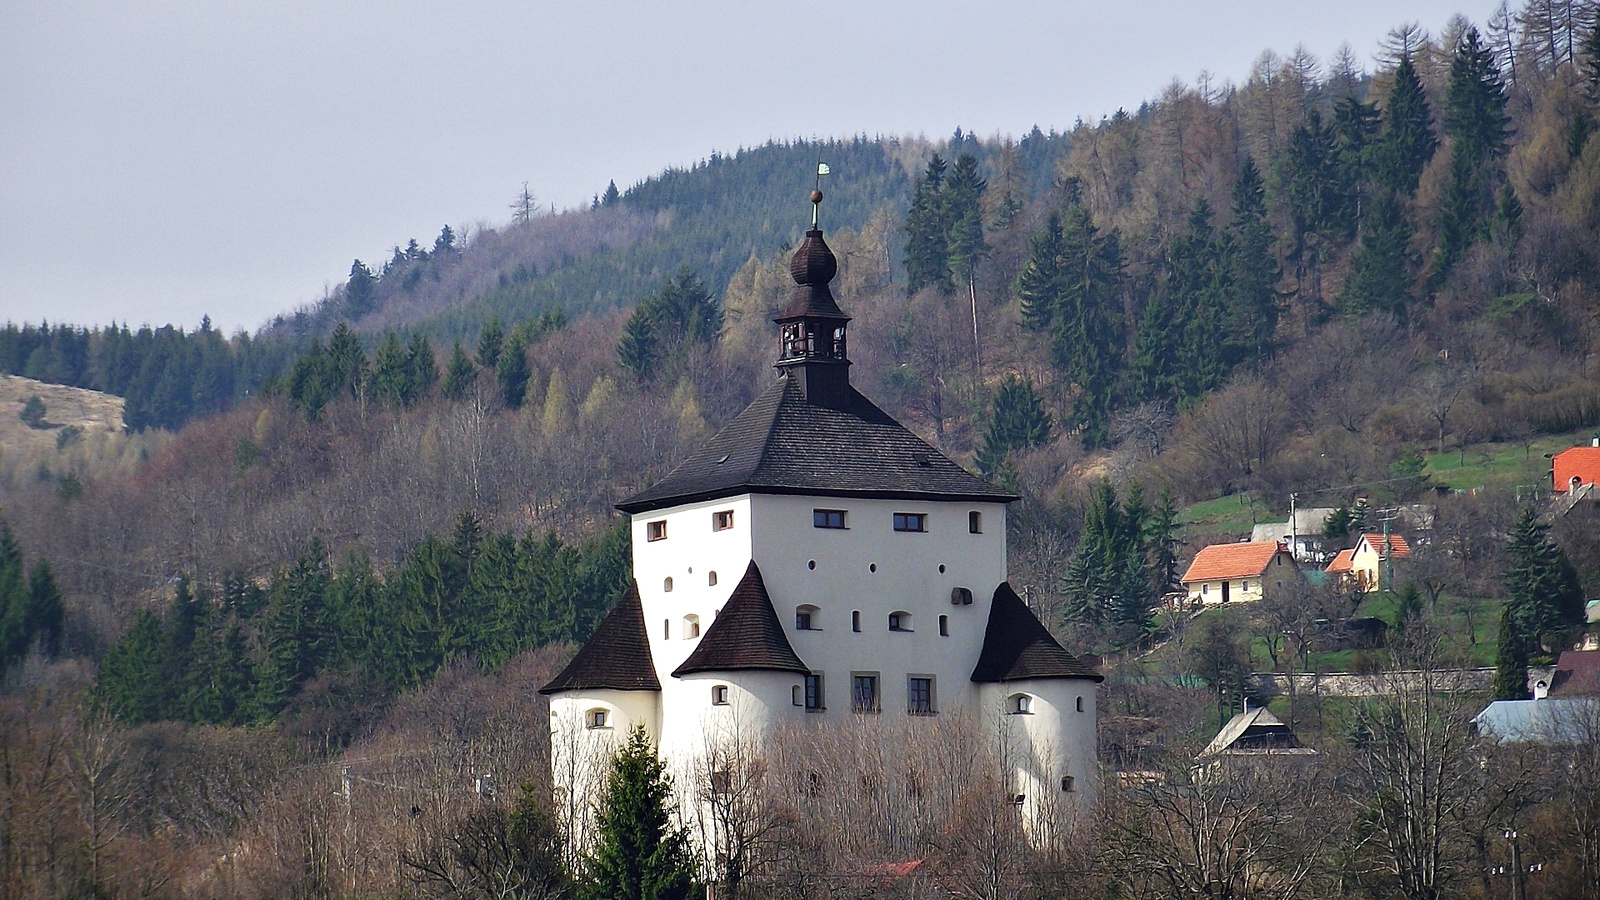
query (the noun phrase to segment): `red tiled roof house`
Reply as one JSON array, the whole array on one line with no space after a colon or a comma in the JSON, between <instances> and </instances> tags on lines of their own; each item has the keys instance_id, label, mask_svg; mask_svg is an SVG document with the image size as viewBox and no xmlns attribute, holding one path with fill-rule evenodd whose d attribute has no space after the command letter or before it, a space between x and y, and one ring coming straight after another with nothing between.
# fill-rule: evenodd
<instances>
[{"instance_id":1,"label":"red tiled roof house","mask_svg":"<svg viewBox=\"0 0 1600 900\"><path fill-rule=\"evenodd\" d=\"M1191 604L1213 604L1256 601L1283 589L1290 579L1300 577L1298 568L1284 543L1273 542L1245 542L1207 546L1199 552L1181 579Z\"/></svg>"},{"instance_id":2,"label":"red tiled roof house","mask_svg":"<svg viewBox=\"0 0 1600 900\"><path fill-rule=\"evenodd\" d=\"M1396 562L1411 559L1411 549L1403 537L1396 534L1367 533L1360 536L1355 547L1340 552L1324 571L1353 584L1361 591L1372 592L1392 587L1392 572Z\"/></svg>"},{"instance_id":3,"label":"red tiled roof house","mask_svg":"<svg viewBox=\"0 0 1600 900\"><path fill-rule=\"evenodd\" d=\"M1552 461L1552 488L1555 493L1564 494L1600 482L1600 446L1581 446L1567 449L1555 454Z\"/></svg>"}]
</instances>

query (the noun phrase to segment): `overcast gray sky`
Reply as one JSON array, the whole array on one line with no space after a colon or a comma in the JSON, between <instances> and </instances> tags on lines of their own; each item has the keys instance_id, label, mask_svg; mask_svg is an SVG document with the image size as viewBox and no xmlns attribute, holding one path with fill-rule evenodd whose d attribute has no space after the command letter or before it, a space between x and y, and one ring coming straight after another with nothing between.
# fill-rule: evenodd
<instances>
[{"instance_id":1,"label":"overcast gray sky","mask_svg":"<svg viewBox=\"0 0 1600 900\"><path fill-rule=\"evenodd\" d=\"M347 272L352 257L379 261L410 236L429 242L443 224L502 223L523 180L543 204L584 204L613 177L622 188L663 168L773 138L868 134L1025 133L1033 124L1063 129L1153 97L1175 77L1191 83L1201 71L1239 83L1263 49L1289 52L1300 42L1323 60L1348 41L1367 65L1387 30L1409 20L1436 32L1454 12L1482 23L1494 0L1342 0L1338 2L1134 0L1115 2L656 3L396 2L150 0L140 2L0 2L0 320L196 324L207 312L223 328L249 327L318 296Z\"/></svg>"}]
</instances>

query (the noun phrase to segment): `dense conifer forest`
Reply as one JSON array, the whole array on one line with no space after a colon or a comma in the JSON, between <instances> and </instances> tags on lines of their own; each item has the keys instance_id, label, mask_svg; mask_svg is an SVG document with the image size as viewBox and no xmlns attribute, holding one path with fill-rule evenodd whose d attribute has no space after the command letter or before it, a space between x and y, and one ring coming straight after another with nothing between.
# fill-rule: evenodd
<instances>
[{"instance_id":1,"label":"dense conifer forest","mask_svg":"<svg viewBox=\"0 0 1600 900\"><path fill-rule=\"evenodd\" d=\"M790 252L806 227L817 162L829 164L821 222L841 267L833 290L851 316L852 382L948 455L1022 495L1010 514L1010 579L1067 647L1100 663L1104 806L1091 821L1058 822L1037 857L1011 852L1023 840L1001 789L963 749L960 723L850 724L836 741L797 735L769 758L733 760L717 781L674 788L743 798L715 823L669 821L651 798L669 796L645 747L619 758L612 788L640 821L610 820L616 840L680 842L679 826L725 844L690 876L671 846L660 859L674 891L703 878L754 896L1494 897L1506 831L1521 829L1549 896L1600 897L1596 753L1491 746L1462 727L1489 694L1400 689L1402 671L1438 675L1496 666L1494 697L1522 697L1527 666L1554 662L1600 589L1600 514L1592 503L1553 513L1541 453L1588 440L1600 421L1600 23L1593 3L1534 0L1484 21L1396 27L1377 61L1264 52L1243 84L1181 83L1101 120L1022 136L879 137L763 144L596 193L587 208L550 212L524 187L504 224L453 228L353 266L334 290L245 334L199 327L9 323L0 333L0 373L121 395L138 460L58 439L57 452L0 479L0 896L601 896L620 869L574 849L548 772L547 711L536 693L629 582L627 529L610 504L664 475L769 384ZM1413 565L1379 597L1310 584L1289 599L1190 618L1162 606L1198 547L1245 537L1254 521L1283 521L1291 503L1337 509L1322 538L1338 549L1387 522L1416 540ZM1290 774L1192 779L1193 758L1229 713L1269 699L1321 759ZM1258 696L1256 675L1336 672L1396 679L1381 697ZM818 785L804 771L861 768L860 783ZM29 429L58 429L43 406L4 413ZM1356 645L1327 623L1362 623L1382 646ZM1410 752L1440 761L1414 781Z\"/></svg>"}]
</instances>

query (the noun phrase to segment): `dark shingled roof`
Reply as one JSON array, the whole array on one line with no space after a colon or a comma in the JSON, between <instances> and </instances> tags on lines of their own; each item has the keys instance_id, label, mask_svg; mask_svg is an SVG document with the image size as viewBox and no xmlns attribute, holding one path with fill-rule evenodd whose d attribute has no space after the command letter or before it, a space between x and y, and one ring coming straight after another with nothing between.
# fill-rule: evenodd
<instances>
[{"instance_id":1,"label":"dark shingled roof","mask_svg":"<svg viewBox=\"0 0 1600 900\"><path fill-rule=\"evenodd\" d=\"M599 623L591 637L562 672L540 690L541 695L566 691L602 689L629 691L660 691L660 686L653 664L637 583L633 581L623 597L606 617Z\"/></svg>"},{"instance_id":2,"label":"dark shingled roof","mask_svg":"<svg viewBox=\"0 0 1600 900\"><path fill-rule=\"evenodd\" d=\"M849 386L841 398L826 405L808 402L799 384L786 377L779 379L718 434L655 485L616 505L630 514L741 493L796 494L918 500L970 499L997 502L1011 502L1016 497L972 475L916 436Z\"/></svg>"},{"instance_id":3,"label":"dark shingled roof","mask_svg":"<svg viewBox=\"0 0 1600 900\"><path fill-rule=\"evenodd\" d=\"M1031 679L1090 679L1099 683L1104 677L1090 669L1060 645L1006 581L995 590L980 658L971 676L972 682L991 683Z\"/></svg>"},{"instance_id":4,"label":"dark shingled roof","mask_svg":"<svg viewBox=\"0 0 1600 900\"><path fill-rule=\"evenodd\" d=\"M746 572L692 653L672 674L675 678L691 673L749 670L766 670L805 674L810 671L794 652L777 617L757 564L752 559Z\"/></svg>"}]
</instances>

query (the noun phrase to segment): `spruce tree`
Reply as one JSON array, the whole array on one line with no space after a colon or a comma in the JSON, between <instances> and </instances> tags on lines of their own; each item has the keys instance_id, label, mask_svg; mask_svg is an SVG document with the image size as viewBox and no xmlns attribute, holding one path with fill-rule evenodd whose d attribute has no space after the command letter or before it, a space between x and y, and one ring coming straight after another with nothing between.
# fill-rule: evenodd
<instances>
[{"instance_id":1,"label":"spruce tree","mask_svg":"<svg viewBox=\"0 0 1600 900\"><path fill-rule=\"evenodd\" d=\"M400 407L408 404L409 394L409 362L408 357L395 332L389 329L377 353L371 381L373 397L393 407Z\"/></svg>"},{"instance_id":2,"label":"spruce tree","mask_svg":"<svg viewBox=\"0 0 1600 900\"><path fill-rule=\"evenodd\" d=\"M959 156L945 185L945 207L948 226L947 243L947 256L952 275L965 284L973 307L974 321L976 326L975 272L988 251L984 236L982 201L987 185L987 181L979 176L976 157L969 153L964 153Z\"/></svg>"},{"instance_id":3,"label":"spruce tree","mask_svg":"<svg viewBox=\"0 0 1600 900\"><path fill-rule=\"evenodd\" d=\"M357 258L351 266L345 292L345 311L349 318L358 319L372 311L375 305L375 289L376 281L371 270Z\"/></svg>"},{"instance_id":4,"label":"spruce tree","mask_svg":"<svg viewBox=\"0 0 1600 900\"><path fill-rule=\"evenodd\" d=\"M614 756L596 819L596 844L586 859L579 896L584 900L686 900L694 889L695 869L686 830L673 824L671 810L672 779L641 726L633 728L624 747Z\"/></svg>"},{"instance_id":5,"label":"spruce tree","mask_svg":"<svg viewBox=\"0 0 1600 900\"><path fill-rule=\"evenodd\" d=\"M1540 523L1533 507L1525 507L1511 535L1508 550L1508 565L1502 577L1507 591L1507 608L1519 633L1524 637L1530 652L1547 637L1559 634L1583 620L1584 594L1576 571L1561 548L1548 538L1546 526Z\"/></svg>"},{"instance_id":6,"label":"spruce tree","mask_svg":"<svg viewBox=\"0 0 1600 900\"><path fill-rule=\"evenodd\" d=\"M613 179L608 182L608 186L604 193L600 197L600 205L608 207L616 204L621 199L621 195Z\"/></svg>"},{"instance_id":7,"label":"spruce tree","mask_svg":"<svg viewBox=\"0 0 1600 900\"><path fill-rule=\"evenodd\" d=\"M1378 177L1390 190L1407 197L1415 192L1421 174L1437 148L1437 140L1432 129L1432 111L1410 56L1406 55L1400 61L1394 74L1394 83L1383 109L1384 131L1378 155Z\"/></svg>"},{"instance_id":8,"label":"spruce tree","mask_svg":"<svg viewBox=\"0 0 1600 900\"><path fill-rule=\"evenodd\" d=\"M451 356L441 388L441 391L446 398L453 400L460 400L466 397L477 377L477 369L459 340L453 344Z\"/></svg>"},{"instance_id":9,"label":"spruce tree","mask_svg":"<svg viewBox=\"0 0 1600 900\"><path fill-rule=\"evenodd\" d=\"M1375 311L1388 312L1404 319L1410 299L1411 274L1416 264L1410 244L1415 230L1405 215L1402 203L1393 190L1384 188L1369 205L1363 215L1357 246L1352 255L1349 273L1339 300L1340 307L1347 315L1358 316Z\"/></svg>"},{"instance_id":10,"label":"spruce tree","mask_svg":"<svg viewBox=\"0 0 1600 900\"><path fill-rule=\"evenodd\" d=\"M505 332L498 318L492 318L481 330L478 343L476 361L481 368L492 371L497 365L505 344Z\"/></svg>"},{"instance_id":11,"label":"spruce tree","mask_svg":"<svg viewBox=\"0 0 1600 900\"><path fill-rule=\"evenodd\" d=\"M906 234L905 261L909 294L929 286L935 286L945 293L950 291L949 226L944 181L947 163L938 153L933 153L922 177L916 182L912 203L904 225Z\"/></svg>"},{"instance_id":12,"label":"spruce tree","mask_svg":"<svg viewBox=\"0 0 1600 900\"><path fill-rule=\"evenodd\" d=\"M1066 620L1110 630L1113 645L1124 646L1137 642L1148 634L1154 592L1150 569L1150 513L1136 484L1130 490L1127 502L1120 502L1111 483L1102 481L1085 516L1079 545L1068 564L1064 586L1068 599L1065 615Z\"/></svg>"},{"instance_id":13,"label":"spruce tree","mask_svg":"<svg viewBox=\"0 0 1600 900\"><path fill-rule=\"evenodd\" d=\"M326 370L325 382L331 392L329 399L342 395L354 398L360 396L369 375L367 357L356 334L345 321L341 321L336 326L330 337L325 358Z\"/></svg>"},{"instance_id":14,"label":"spruce tree","mask_svg":"<svg viewBox=\"0 0 1600 900\"><path fill-rule=\"evenodd\" d=\"M1048 442L1051 430L1051 419L1030 380L1013 373L1005 376L995 390L990 420L983 444L978 453L976 461L981 472L987 477L993 477L1012 451L1042 445Z\"/></svg>"},{"instance_id":15,"label":"spruce tree","mask_svg":"<svg viewBox=\"0 0 1600 900\"><path fill-rule=\"evenodd\" d=\"M62 596L47 562L41 558L36 560L29 573L28 592L28 605L25 621L28 645L37 644L43 653L52 656L60 651L65 619Z\"/></svg>"},{"instance_id":16,"label":"spruce tree","mask_svg":"<svg viewBox=\"0 0 1600 900\"><path fill-rule=\"evenodd\" d=\"M1274 238L1265 203L1265 187L1254 163L1247 154L1235 184L1232 200L1232 220L1222 238L1227 303L1221 333L1224 345L1224 362L1229 368L1269 356L1279 316L1280 302L1276 286L1282 272L1272 249Z\"/></svg>"},{"instance_id":17,"label":"spruce tree","mask_svg":"<svg viewBox=\"0 0 1600 900\"><path fill-rule=\"evenodd\" d=\"M96 697L113 715L131 724L158 720L166 717L174 687L167 664L170 645L167 634L159 617L149 610L142 609L136 612L129 629L106 653L99 666Z\"/></svg>"},{"instance_id":18,"label":"spruce tree","mask_svg":"<svg viewBox=\"0 0 1600 900\"><path fill-rule=\"evenodd\" d=\"M1334 219L1341 237L1346 240L1353 238L1362 212L1366 187L1372 173L1382 130L1382 117L1373 107L1348 97L1339 102L1334 109L1335 158L1333 170L1337 181L1336 194L1338 206Z\"/></svg>"},{"instance_id":19,"label":"spruce tree","mask_svg":"<svg viewBox=\"0 0 1600 900\"><path fill-rule=\"evenodd\" d=\"M512 339L506 346L500 356L496 370L496 376L499 383L503 402L511 409L520 409L526 396L527 386L531 375L527 360L526 349L520 340Z\"/></svg>"},{"instance_id":20,"label":"spruce tree","mask_svg":"<svg viewBox=\"0 0 1600 900\"><path fill-rule=\"evenodd\" d=\"M642 303L627 320L617 348L619 362L640 381L648 381L653 377L655 370L655 336L649 313Z\"/></svg>"},{"instance_id":21,"label":"spruce tree","mask_svg":"<svg viewBox=\"0 0 1600 900\"><path fill-rule=\"evenodd\" d=\"M1506 113L1507 93L1491 49L1483 45L1475 28L1469 28L1458 43L1453 55L1443 126L1452 141L1450 180L1440 209L1439 240L1435 263L1435 278L1442 279L1472 242L1486 236L1490 213L1494 208L1494 184L1500 177L1500 162L1506 151L1508 117Z\"/></svg>"},{"instance_id":22,"label":"spruce tree","mask_svg":"<svg viewBox=\"0 0 1600 900\"><path fill-rule=\"evenodd\" d=\"M1081 204L1074 204L1059 216L1052 215L1043 232L1035 236L1030 256L1013 289L1021 301L1025 326L1048 334L1053 364L1078 388L1071 417L1081 429L1085 445L1098 446L1104 443L1106 427L1125 356L1122 304L1122 255L1115 232L1100 233Z\"/></svg>"},{"instance_id":23,"label":"spruce tree","mask_svg":"<svg viewBox=\"0 0 1600 900\"><path fill-rule=\"evenodd\" d=\"M1149 302L1136 339L1132 378L1136 394L1143 399L1171 399L1184 402L1196 399L1219 386L1227 371L1224 356L1224 320L1231 290L1223 264L1223 251L1210 224L1210 208L1202 199L1191 213L1188 232L1169 243L1165 257L1165 275Z\"/></svg>"},{"instance_id":24,"label":"spruce tree","mask_svg":"<svg viewBox=\"0 0 1600 900\"><path fill-rule=\"evenodd\" d=\"M1528 641L1518 630L1511 606L1507 604L1503 609L1499 622L1496 656L1496 665L1492 690L1494 700L1528 700L1527 682L1528 678Z\"/></svg>"},{"instance_id":25,"label":"spruce tree","mask_svg":"<svg viewBox=\"0 0 1600 900\"><path fill-rule=\"evenodd\" d=\"M438 380L439 375L437 363L433 347L421 332L415 332L412 337L407 348L407 405L413 403L425 396L433 387Z\"/></svg>"}]
</instances>

